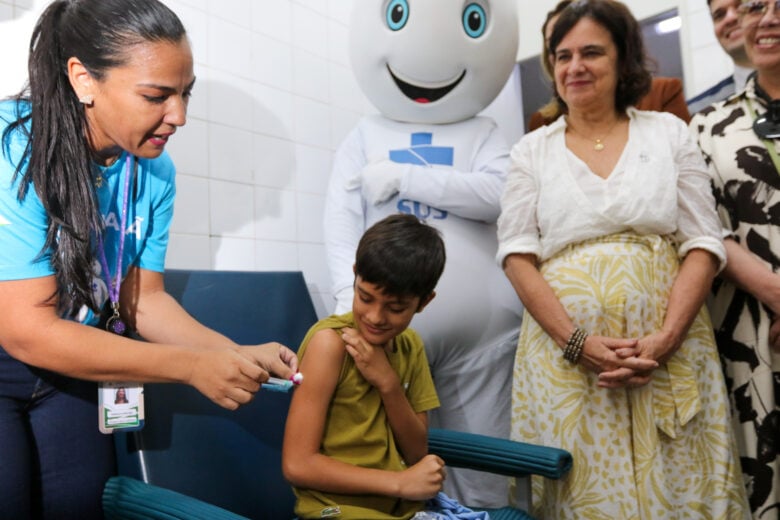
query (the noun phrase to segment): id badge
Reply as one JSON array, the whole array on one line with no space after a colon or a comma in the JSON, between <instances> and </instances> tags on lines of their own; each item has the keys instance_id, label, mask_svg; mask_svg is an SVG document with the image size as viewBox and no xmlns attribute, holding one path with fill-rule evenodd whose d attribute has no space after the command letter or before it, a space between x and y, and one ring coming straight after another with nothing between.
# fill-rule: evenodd
<instances>
[{"instance_id":1,"label":"id badge","mask_svg":"<svg viewBox=\"0 0 780 520\"><path fill-rule=\"evenodd\" d=\"M116 430L127 431L134 431L142 429L144 425L144 404L143 387L142 383L119 382L99 383L98 392L99 429L103 434L110 434Z\"/></svg>"}]
</instances>

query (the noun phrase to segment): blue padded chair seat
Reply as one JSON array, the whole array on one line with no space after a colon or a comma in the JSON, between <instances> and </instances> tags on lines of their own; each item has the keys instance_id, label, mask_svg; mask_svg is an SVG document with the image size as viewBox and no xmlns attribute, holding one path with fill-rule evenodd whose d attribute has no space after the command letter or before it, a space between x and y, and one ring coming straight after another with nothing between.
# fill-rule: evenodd
<instances>
[{"instance_id":1,"label":"blue padded chair seat","mask_svg":"<svg viewBox=\"0 0 780 520\"><path fill-rule=\"evenodd\" d=\"M104 489L103 500L104 513L107 518L121 518L125 520L147 520L151 519L168 520L173 520L185 518L191 520L200 519L207 520L249 520L245 517L235 514L221 508L179 493L142 482L133 478L120 476L109 479Z\"/></svg>"},{"instance_id":2,"label":"blue padded chair seat","mask_svg":"<svg viewBox=\"0 0 780 520\"><path fill-rule=\"evenodd\" d=\"M103 501L106 518L120 518L124 520L178 520L182 519L193 520L251 520L246 517L238 515L194 498L127 477L114 477L109 480L105 487ZM491 520L535 520L523 511L508 507L497 509L478 509L488 512Z\"/></svg>"},{"instance_id":3,"label":"blue padded chair seat","mask_svg":"<svg viewBox=\"0 0 780 520\"><path fill-rule=\"evenodd\" d=\"M479 511L488 511L491 520L536 520L524 511L508 507L497 509L476 509Z\"/></svg>"}]
</instances>

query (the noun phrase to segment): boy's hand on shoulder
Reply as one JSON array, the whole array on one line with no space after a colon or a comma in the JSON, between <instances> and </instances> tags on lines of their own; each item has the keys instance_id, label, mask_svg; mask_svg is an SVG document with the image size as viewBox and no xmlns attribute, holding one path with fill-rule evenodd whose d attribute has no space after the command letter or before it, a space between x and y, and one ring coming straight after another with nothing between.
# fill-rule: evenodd
<instances>
[{"instance_id":1,"label":"boy's hand on shoulder","mask_svg":"<svg viewBox=\"0 0 780 520\"><path fill-rule=\"evenodd\" d=\"M441 489L446 476L444 461L436 455L428 454L417 463L402 472L398 473L399 479L399 497L410 500L426 500L435 496Z\"/></svg>"},{"instance_id":2,"label":"boy's hand on shoulder","mask_svg":"<svg viewBox=\"0 0 780 520\"><path fill-rule=\"evenodd\" d=\"M344 341L347 352L353 359L357 368L368 382L382 393L388 392L400 385L399 378L392 368L383 347L370 344L357 330L350 328L343 328L341 337Z\"/></svg>"}]
</instances>

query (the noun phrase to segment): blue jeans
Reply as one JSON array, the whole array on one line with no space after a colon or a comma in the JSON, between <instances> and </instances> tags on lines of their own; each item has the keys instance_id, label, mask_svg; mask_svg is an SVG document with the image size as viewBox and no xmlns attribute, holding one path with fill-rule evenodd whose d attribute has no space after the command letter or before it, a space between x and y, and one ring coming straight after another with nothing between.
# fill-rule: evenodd
<instances>
[{"instance_id":1,"label":"blue jeans","mask_svg":"<svg viewBox=\"0 0 780 520\"><path fill-rule=\"evenodd\" d=\"M102 518L101 495L106 480L115 473L113 436L101 434L98 429L97 410L97 388L95 383L80 381L28 366L12 358L0 346L0 519L68 519L89 520Z\"/></svg>"}]
</instances>

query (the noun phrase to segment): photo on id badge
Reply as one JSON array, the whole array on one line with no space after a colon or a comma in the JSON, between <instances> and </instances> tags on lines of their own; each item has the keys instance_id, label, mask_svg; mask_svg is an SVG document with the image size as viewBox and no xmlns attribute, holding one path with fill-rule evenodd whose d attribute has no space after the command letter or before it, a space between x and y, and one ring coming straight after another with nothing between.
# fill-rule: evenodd
<instances>
[{"instance_id":1,"label":"photo on id badge","mask_svg":"<svg viewBox=\"0 0 780 520\"><path fill-rule=\"evenodd\" d=\"M99 428L102 433L109 434L116 430L129 431L140 430L144 425L144 412L143 385L136 383L115 382L111 383L101 383L98 390L99 394L98 404L99 416Z\"/></svg>"}]
</instances>

